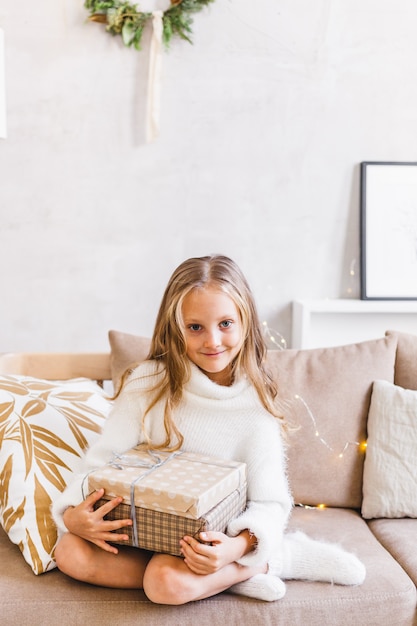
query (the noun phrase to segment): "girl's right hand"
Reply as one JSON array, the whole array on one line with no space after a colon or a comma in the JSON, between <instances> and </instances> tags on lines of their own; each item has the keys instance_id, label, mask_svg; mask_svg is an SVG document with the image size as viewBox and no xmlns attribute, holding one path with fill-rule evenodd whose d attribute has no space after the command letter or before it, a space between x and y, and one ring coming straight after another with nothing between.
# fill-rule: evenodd
<instances>
[{"instance_id":1,"label":"girl's right hand","mask_svg":"<svg viewBox=\"0 0 417 626\"><path fill-rule=\"evenodd\" d=\"M115 540L115 536L111 531L132 525L131 519L116 520L112 521L104 520L105 515L118 506L124 500L119 496L107 502L95 510L94 505L104 496L104 489L100 489L90 494L87 498L75 507L70 507L64 512L63 519L66 526L69 532L91 542L107 552L118 554L118 549L114 546L107 543ZM128 535L118 534L117 540L128 540Z\"/></svg>"}]
</instances>

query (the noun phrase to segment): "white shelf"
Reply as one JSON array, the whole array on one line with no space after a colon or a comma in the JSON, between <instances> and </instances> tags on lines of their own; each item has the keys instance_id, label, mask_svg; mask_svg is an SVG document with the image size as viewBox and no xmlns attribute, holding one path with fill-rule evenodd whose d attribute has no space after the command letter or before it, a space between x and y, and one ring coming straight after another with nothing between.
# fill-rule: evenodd
<instances>
[{"instance_id":1,"label":"white shelf","mask_svg":"<svg viewBox=\"0 0 417 626\"><path fill-rule=\"evenodd\" d=\"M376 338L384 336L386 330L394 330L411 333L417 335L417 301L374 301L349 299L301 300L293 302L292 317L292 348L310 348L342 345Z\"/></svg>"}]
</instances>

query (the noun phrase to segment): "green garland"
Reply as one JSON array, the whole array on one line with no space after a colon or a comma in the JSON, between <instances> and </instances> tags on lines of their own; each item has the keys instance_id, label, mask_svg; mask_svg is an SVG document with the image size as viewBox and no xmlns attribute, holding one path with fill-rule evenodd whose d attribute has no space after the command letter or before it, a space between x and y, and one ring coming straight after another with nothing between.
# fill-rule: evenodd
<instances>
[{"instance_id":1,"label":"green garland","mask_svg":"<svg viewBox=\"0 0 417 626\"><path fill-rule=\"evenodd\" d=\"M141 49L141 41L144 28L148 20L152 19L152 13L143 13L138 10L137 5L119 0L85 0L84 7L90 11L90 20L106 24L106 30L114 35L121 35L124 43L128 47L132 46L138 50ZM174 34L189 42L192 43L190 36L192 32L191 27L193 21L192 14L196 13L215 0L171 0L171 7L163 13L163 41L167 48Z\"/></svg>"}]
</instances>

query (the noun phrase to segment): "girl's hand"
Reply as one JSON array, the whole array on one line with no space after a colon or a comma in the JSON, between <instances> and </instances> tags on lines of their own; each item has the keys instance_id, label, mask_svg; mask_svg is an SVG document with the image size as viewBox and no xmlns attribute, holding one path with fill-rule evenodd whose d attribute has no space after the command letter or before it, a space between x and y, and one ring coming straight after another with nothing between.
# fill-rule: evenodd
<instances>
[{"instance_id":1,"label":"girl's hand","mask_svg":"<svg viewBox=\"0 0 417 626\"><path fill-rule=\"evenodd\" d=\"M107 502L94 511L94 504L104 496L104 489L100 489L90 494L85 500L75 507L69 507L64 513L63 517L65 525L69 532L91 542L106 551L118 554L117 548L106 543L114 540L115 536L111 531L132 525L132 521L129 519L110 521L104 520L104 516L119 505L124 500L119 496ZM128 535L118 534L116 538L119 540L128 540Z\"/></svg>"},{"instance_id":2,"label":"girl's hand","mask_svg":"<svg viewBox=\"0 0 417 626\"><path fill-rule=\"evenodd\" d=\"M186 536L180 541L181 550L184 557L184 562L193 573L201 575L205 575L213 573L219 570L242 557L250 549L245 536L230 537L220 532L212 532L204 532L200 534L200 539L206 543L201 543L192 537Z\"/></svg>"}]
</instances>

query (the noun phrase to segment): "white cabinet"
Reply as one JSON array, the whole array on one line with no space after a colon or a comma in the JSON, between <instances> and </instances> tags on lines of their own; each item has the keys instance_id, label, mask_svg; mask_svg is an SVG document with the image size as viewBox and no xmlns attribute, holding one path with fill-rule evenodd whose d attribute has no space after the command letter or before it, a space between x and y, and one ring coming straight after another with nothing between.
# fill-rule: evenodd
<instances>
[{"instance_id":1,"label":"white cabinet","mask_svg":"<svg viewBox=\"0 0 417 626\"><path fill-rule=\"evenodd\" d=\"M342 345L376 338L384 336L386 330L396 330L417 335L417 301L377 301L346 299L304 300L294 301L292 307L292 348L310 348Z\"/></svg>"}]
</instances>

